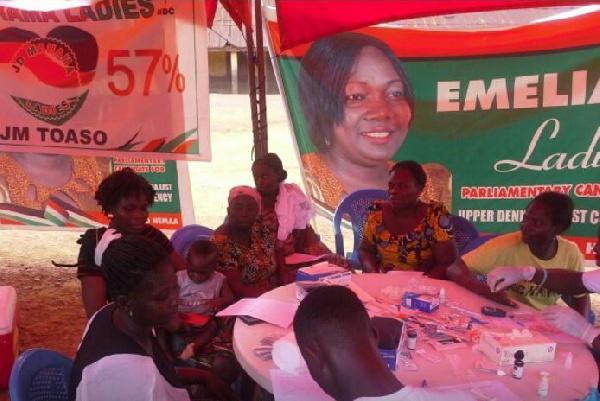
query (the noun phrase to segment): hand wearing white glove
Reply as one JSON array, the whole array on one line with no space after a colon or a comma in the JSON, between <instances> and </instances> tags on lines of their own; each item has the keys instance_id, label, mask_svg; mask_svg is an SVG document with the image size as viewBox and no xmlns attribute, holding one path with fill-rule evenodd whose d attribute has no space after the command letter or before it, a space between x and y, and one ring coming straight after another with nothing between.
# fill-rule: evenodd
<instances>
[{"instance_id":1,"label":"hand wearing white glove","mask_svg":"<svg viewBox=\"0 0 600 401\"><path fill-rule=\"evenodd\" d=\"M536 272L536 268L532 266L523 266L521 267L498 267L491 271L487 276L487 282L492 292L496 292L524 280L532 280Z\"/></svg>"},{"instance_id":2,"label":"hand wearing white glove","mask_svg":"<svg viewBox=\"0 0 600 401\"><path fill-rule=\"evenodd\" d=\"M584 285L588 290L590 292L596 293L600 292L600 269L587 272L583 273L582 277L582 281Z\"/></svg>"},{"instance_id":3,"label":"hand wearing white glove","mask_svg":"<svg viewBox=\"0 0 600 401\"><path fill-rule=\"evenodd\" d=\"M600 329L596 328L589 323L585 317L569 307L554 305L543 310L542 314L544 318L548 323L565 332L584 341L587 344L591 345L593 341L600 333Z\"/></svg>"}]
</instances>

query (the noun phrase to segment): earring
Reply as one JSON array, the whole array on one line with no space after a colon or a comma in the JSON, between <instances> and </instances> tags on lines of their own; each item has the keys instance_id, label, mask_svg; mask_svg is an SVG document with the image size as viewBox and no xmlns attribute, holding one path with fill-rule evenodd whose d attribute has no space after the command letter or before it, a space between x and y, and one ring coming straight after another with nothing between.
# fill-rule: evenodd
<instances>
[{"instance_id":1,"label":"earring","mask_svg":"<svg viewBox=\"0 0 600 401\"><path fill-rule=\"evenodd\" d=\"M325 138L324 142L326 147L329 148L331 144L330 145L330 140L327 138Z\"/></svg>"},{"instance_id":2,"label":"earring","mask_svg":"<svg viewBox=\"0 0 600 401\"><path fill-rule=\"evenodd\" d=\"M132 317L133 319L133 311L130 309L128 313L131 319Z\"/></svg>"}]
</instances>

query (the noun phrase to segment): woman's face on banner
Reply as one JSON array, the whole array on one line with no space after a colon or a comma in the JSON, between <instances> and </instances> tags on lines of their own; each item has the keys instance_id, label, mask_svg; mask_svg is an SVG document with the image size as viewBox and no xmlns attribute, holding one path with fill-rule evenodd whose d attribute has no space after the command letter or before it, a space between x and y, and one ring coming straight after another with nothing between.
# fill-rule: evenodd
<instances>
[{"instance_id":1,"label":"woman's face on banner","mask_svg":"<svg viewBox=\"0 0 600 401\"><path fill-rule=\"evenodd\" d=\"M331 152L358 165L370 166L388 162L405 140L412 114L408 101L405 96L404 86L400 77L387 57L379 50L370 46L362 49L355 61L352 72L345 86L344 109L344 122L334 125Z\"/></svg>"}]
</instances>

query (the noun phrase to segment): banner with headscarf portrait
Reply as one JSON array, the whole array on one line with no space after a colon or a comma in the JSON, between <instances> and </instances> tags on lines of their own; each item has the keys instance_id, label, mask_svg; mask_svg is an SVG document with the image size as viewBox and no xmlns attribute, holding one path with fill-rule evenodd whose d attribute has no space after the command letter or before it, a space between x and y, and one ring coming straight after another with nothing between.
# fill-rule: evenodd
<instances>
[{"instance_id":1,"label":"banner with headscarf portrait","mask_svg":"<svg viewBox=\"0 0 600 401\"><path fill-rule=\"evenodd\" d=\"M207 41L207 33L204 2L190 1L120 0L116 1L89 1L91 5L44 11L8 7L12 2L0 1L0 136L0 150L10 152L33 152L104 157L138 157L185 160L210 160Z\"/></svg>"},{"instance_id":2,"label":"banner with headscarf portrait","mask_svg":"<svg viewBox=\"0 0 600 401\"><path fill-rule=\"evenodd\" d=\"M411 159L423 164L428 176L424 197L443 201L453 214L465 217L475 223L481 233L502 233L517 230L526 206L537 194L550 190L566 193L575 201L573 223L566 236L577 242L587 258L591 258L597 228L600 220L600 13L596 11L566 19L551 19L533 24L495 30L461 31L403 28L396 25L373 26L327 37L281 51L278 23L273 13L266 12L272 57L288 110L304 172L306 187L318 211L329 218L341 199L353 190L371 188L387 189L387 169L397 161ZM382 79L393 76L377 108L388 102L398 105L394 113L379 116L378 110L370 110L367 117L361 112L361 101L370 95L369 79ZM364 78L347 81L351 73Z\"/></svg>"}]
</instances>

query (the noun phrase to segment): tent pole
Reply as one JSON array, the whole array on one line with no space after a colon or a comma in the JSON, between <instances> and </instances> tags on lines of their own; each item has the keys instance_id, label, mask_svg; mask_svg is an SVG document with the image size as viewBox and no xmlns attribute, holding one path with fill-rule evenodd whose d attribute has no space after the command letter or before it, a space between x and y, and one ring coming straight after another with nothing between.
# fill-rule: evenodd
<instances>
[{"instance_id":1,"label":"tent pole","mask_svg":"<svg viewBox=\"0 0 600 401\"><path fill-rule=\"evenodd\" d=\"M254 156L257 158L268 152L267 122L266 107L265 74L262 23L262 13L260 0L254 0L255 10L255 17L254 21L256 38L256 45L255 47L253 36L252 27L246 26L246 35L248 54L248 76L250 101L254 143Z\"/></svg>"},{"instance_id":2,"label":"tent pole","mask_svg":"<svg viewBox=\"0 0 600 401\"><path fill-rule=\"evenodd\" d=\"M246 35L247 51L248 84L250 101L250 106L252 122L252 126L254 141L254 146L253 150L255 155L259 155L257 146L259 131L259 127L257 115L257 111L258 107L257 102L257 98L255 95L256 78L255 59L256 55L251 24L245 26Z\"/></svg>"},{"instance_id":3,"label":"tent pole","mask_svg":"<svg viewBox=\"0 0 600 401\"><path fill-rule=\"evenodd\" d=\"M260 156L268 152L268 126L267 115L266 92L265 56L263 40L262 9L261 0L254 0L255 8L255 24L257 57L258 65L258 102L258 120L259 134L258 143L255 145L257 148L256 156Z\"/></svg>"}]
</instances>

